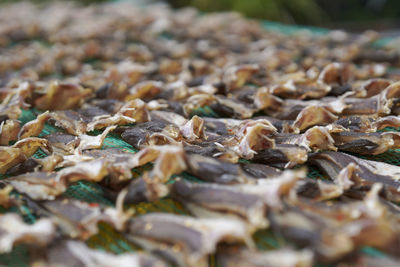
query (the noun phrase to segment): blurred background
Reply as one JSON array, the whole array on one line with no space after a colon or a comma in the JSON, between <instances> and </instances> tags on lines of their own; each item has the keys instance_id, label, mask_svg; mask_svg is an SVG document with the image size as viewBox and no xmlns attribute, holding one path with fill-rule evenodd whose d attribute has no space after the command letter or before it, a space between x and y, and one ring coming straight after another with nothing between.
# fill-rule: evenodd
<instances>
[{"instance_id":1,"label":"blurred background","mask_svg":"<svg viewBox=\"0 0 400 267\"><path fill-rule=\"evenodd\" d=\"M193 6L204 12L225 11L232 10L237 11L248 17L268 20L290 24L297 24L333 28L338 28L353 31L359 31L368 29L381 30L398 34L400 29L400 0L118 0L125 1L136 2L140 4L148 4L156 2L165 2L176 8L189 6ZM98 2L105 2L108 0L74 0L83 4L90 4ZM0 3L5 3L16 2L16 0L0 0ZM51 0L30 0L39 3L53 1Z\"/></svg>"}]
</instances>

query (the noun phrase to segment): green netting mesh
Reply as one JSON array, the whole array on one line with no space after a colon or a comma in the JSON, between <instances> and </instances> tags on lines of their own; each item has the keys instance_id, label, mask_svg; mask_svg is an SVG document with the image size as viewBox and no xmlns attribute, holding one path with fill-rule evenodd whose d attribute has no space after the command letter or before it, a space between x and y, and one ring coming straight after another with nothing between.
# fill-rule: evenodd
<instances>
[{"instance_id":1,"label":"green netting mesh","mask_svg":"<svg viewBox=\"0 0 400 267\"><path fill-rule=\"evenodd\" d=\"M131 251L140 250L140 248L127 240L119 233L114 230L111 226L104 223L99 223L99 233L87 240L87 243L90 247L108 251L118 254ZM85 181L80 181L71 185L64 194L65 196L78 199L82 201L99 203L105 205L115 205L103 196L102 190L97 184ZM169 198L165 198L149 203L143 203L129 206L135 208L137 215L158 211L179 214L189 214L181 204ZM281 247L286 244L285 240L281 237L269 230L260 230L254 234L254 240L259 250L267 250ZM0 254L0 264L11 266L29 266L29 253L27 247L23 245L16 245L11 253L4 254ZM134 154L137 150L113 133L111 133L106 137L103 148L117 148ZM400 149L387 151L387 152L377 156L364 156L356 155L362 158L380 161L400 166ZM37 218L26 205L19 208L14 207L9 209L0 208L0 213L11 212L16 212L21 214L27 223L34 223ZM291 34L305 28L299 27L286 26L276 23L266 22L262 24L267 28L287 34ZM34 109L27 111L23 111L20 120L23 124L36 118L39 111ZM194 111L191 115L197 115L211 117L219 117L210 107L204 107ZM173 183L176 177L180 177L193 182L202 182L202 181L186 173L172 176L168 183ZM370 247L364 247L360 252L377 257L383 257L386 256L377 250ZM308 177L315 179L327 179L316 169L309 166ZM134 177L140 176L143 172L152 169L152 164L146 165L132 170ZM46 124L40 136L59 131L59 128ZM316 34L324 34L328 31L318 28L306 28ZM40 148L33 157L40 158L47 156ZM214 256L210 256L210 266L216 266ZM100 133L100 131L95 131L90 134L96 135ZM0 179L5 178L5 176L0 176ZM397 129L385 129L388 130L399 130Z\"/></svg>"}]
</instances>

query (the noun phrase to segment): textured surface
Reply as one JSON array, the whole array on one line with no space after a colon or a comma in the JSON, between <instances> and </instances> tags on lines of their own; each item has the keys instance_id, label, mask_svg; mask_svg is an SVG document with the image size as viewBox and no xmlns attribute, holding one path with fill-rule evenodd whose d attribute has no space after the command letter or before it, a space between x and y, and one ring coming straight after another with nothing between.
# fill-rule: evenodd
<instances>
[{"instance_id":1,"label":"textured surface","mask_svg":"<svg viewBox=\"0 0 400 267\"><path fill-rule=\"evenodd\" d=\"M128 241L121 235L115 231L107 224L101 223L99 226L100 232L88 240L87 244L91 247L113 252L118 254L139 249L138 247ZM104 197L102 191L96 184L88 182L77 182L69 187L65 193L68 197L72 197L83 201L99 203L106 205L115 205ZM187 214L187 212L180 203L167 198L150 203L142 203L134 206L137 214L143 214L158 211L180 214ZM0 255L0 263L9 266L27 266L29 262L29 254L27 248L22 245L17 245L11 253ZM266 230L255 232L254 239L258 248L262 250L266 250L280 247L285 245L285 240L281 237ZM109 134L105 140L103 148L117 148L128 152L135 153L136 151L133 147L122 140L114 134ZM391 150L378 156L361 157L384 162L400 166L400 150ZM21 213L27 223L33 223L37 219L28 208L23 206L18 211L15 207L8 210L4 209L0 209L0 213L7 212L17 212ZM263 24L266 28L290 34L303 29L299 27L289 27L274 23L265 22ZM34 119L36 110L24 111L20 119L24 123ZM215 117L216 115L210 108L206 107L196 111L192 114L199 114L206 116ZM373 248L366 247L362 251L370 255L378 257L385 256L381 253ZM308 177L315 179L318 178L324 178L323 175L313 168L309 168ZM56 127L47 124L40 136L59 131ZM151 165L148 165L132 170L137 178L144 170L151 168ZM185 179L198 182L199 180L187 174L180 175ZM311 29L316 34L323 34L327 31L323 29ZM46 155L40 150L33 156L40 158ZM213 257L210 257L210 266L214 266ZM169 182L173 182L174 178L173 176ZM100 132L93 132L94 136Z\"/></svg>"}]
</instances>

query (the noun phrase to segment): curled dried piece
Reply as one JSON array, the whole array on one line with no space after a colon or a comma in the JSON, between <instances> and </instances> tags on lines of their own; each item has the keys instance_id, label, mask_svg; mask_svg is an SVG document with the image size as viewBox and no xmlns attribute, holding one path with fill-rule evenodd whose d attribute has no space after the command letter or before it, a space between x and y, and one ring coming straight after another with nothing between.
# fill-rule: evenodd
<instances>
[{"instance_id":1,"label":"curled dried piece","mask_svg":"<svg viewBox=\"0 0 400 267\"><path fill-rule=\"evenodd\" d=\"M183 136L184 137L189 141L193 141L197 139L204 138L206 138L204 124L204 120L196 115L194 116L193 116L191 120L190 120L183 126L182 126L180 130Z\"/></svg>"},{"instance_id":2,"label":"curled dried piece","mask_svg":"<svg viewBox=\"0 0 400 267\"><path fill-rule=\"evenodd\" d=\"M13 197L9 194L12 192L13 188L12 186L8 185L7 185L0 189L0 206L7 208L13 203Z\"/></svg>"},{"instance_id":3,"label":"curled dried piece","mask_svg":"<svg viewBox=\"0 0 400 267\"><path fill-rule=\"evenodd\" d=\"M41 159L36 159L36 162L41 166L40 170L42 171L49 172L54 171L58 164L62 162L63 162L64 158L61 155L53 153L53 154Z\"/></svg>"},{"instance_id":4,"label":"curled dried piece","mask_svg":"<svg viewBox=\"0 0 400 267\"><path fill-rule=\"evenodd\" d=\"M211 118L205 117L204 120L207 131L216 134L224 136L229 135L233 135L235 130L240 126L243 121L234 119L226 118Z\"/></svg>"},{"instance_id":5,"label":"curled dried piece","mask_svg":"<svg viewBox=\"0 0 400 267\"><path fill-rule=\"evenodd\" d=\"M278 110L282 107L283 103L283 100L273 95L267 87L261 87L260 89L259 87L254 97L254 104L258 109L263 110L261 109L274 110Z\"/></svg>"},{"instance_id":6,"label":"curled dried piece","mask_svg":"<svg viewBox=\"0 0 400 267\"><path fill-rule=\"evenodd\" d=\"M101 134L96 136L92 136L84 134L79 136L79 145L75 148L76 153L81 154L83 150L94 149L102 148L101 147L108 133L112 131L118 127L115 125L106 128Z\"/></svg>"},{"instance_id":7,"label":"curled dried piece","mask_svg":"<svg viewBox=\"0 0 400 267\"><path fill-rule=\"evenodd\" d=\"M186 171L190 174L195 176L205 181L218 183L223 184L239 183L243 183L247 182L252 179L243 172L239 165L216 159L195 154L188 154L186 157L186 161L187 167Z\"/></svg>"},{"instance_id":8,"label":"curled dried piece","mask_svg":"<svg viewBox=\"0 0 400 267\"><path fill-rule=\"evenodd\" d=\"M319 260L330 260L339 259L346 255L363 246L371 246L384 251L391 251L392 246L399 247L396 244L398 236L394 227L397 223L396 215L390 211L379 199L379 195L382 188L382 184L375 184L367 194L362 201L355 201L346 203L324 204L316 205L308 200L303 199L297 203L298 207L290 209L287 213L273 214L277 216L273 222L277 222L280 226L281 233L287 238L311 247L316 251ZM297 222L302 221L301 225L293 223L295 219ZM340 242L341 246L336 246L337 242Z\"/></svg>"},{"instance_id":9,"label":"curled dried piece","mask_svg":"<svg viewBox=\"0 0 400 267\"><path fill-rule=\"evenodd\" d=\"M0 145L8 145L10 141L14 141L18 139L18 134L20 131L21 127L19 121L15 120L7 120L0 123Z\"/></svg>"},{"instance_id":10,"label":"curled dried piece","mask_svg":"<svg viewBox=\"0 0 400 267\"><path fill-rule=\"evenodd\" d=\"M300 77L294 79L290 79L280 84L271 87L271 94L284 98L306 99L311 98L321 98L328 94L331 90L331 86L318 80L312 80L308 78Z\"/></svg>"},{"instance_id":11,"label":"curled dried piece","mask_svg":"<svg viewBox=\"0 0 400 267\"><path fill-rule=\"evenodd\" d=\"M37 149L42 148L46 152L52 151L50 147L48 141L44 139L33 137L29 137L31 138L26 138L21 140L16 143L11 147L7 147L3 146L0 147L0 173L4 174L9 169L24 161L28 158L32 156L37 150Z\"/></svg>"},{"instance_id":12,"label":"curled dried piece","mask_svg":"<svg viewBox=\"0 0 400 267\"><path fill-rule=\"evenodd\" d=\"M131 88L129 90L129 94L125 97L125 101L129 101L135 99L144 99L155 96L161 92L163 88L163 83L156 81L145 81L139 83L135 85Z\"/></svg>"},{"instance_id":13,"label":"curled dried piece","mask_svg":"<svg viewBox=\"0 0 400 267\"><path fill-rule=\"evenodd\" d=\"M305 147L293 144L279 144L274 147L276 148L265 149L257 152L257 154L253 157L252 161L282 168L291 168L297 165L302 164L306 162L308 158L308 147Z\"/></svg>"},{"instance_id":14,"label":"curled dried piece","mask_svg":"<svg viewBox=\"0 0 400 267\"><path fill-rule=\"evenodd\" d=\"M38 98L34 102L34 106L39 109L44 110L64 110L77 108L83 104L84 99L92 93L90 89L86 89L79 85L66 83L61 83L57 81L49 83L45 89L44 94Z\"/></svg>"},{"instance_id":15,"label":"curled dried piece","mask_svg":"<svg viewBox=\"0 0 400 267\"><path fill-rule=\"evenodd\" d=\"M36 259L33 263L33 265L60 266L84 266L91 267L95 266L110 267L116 266L127 267L146 267L146 266L163 267L168 266L162 261L153 255L141 252L133 253L133 252L116 255L100 250L89 248L84 242L68 240L66 241L58 242L47 248L42 259Z\"/></svg>"},{"instance_id":16,"label":"curled dried piece","mask_svg":"<svg viewBox=\"0 0 400 267\"><path fill-rule=\"evenodd\" d=\"M29 172L33 172L38 169L41 168L37 159L30 157L32 158L28 158L24 161L18 164L7 170L6 175L11 176L9 175L13 176L23 174Z\"/></svg>"},{"instance_id":17,"label":"curled dried piece","mask_svg":"<svg viewBox=\"0 0 400 267\"><path fill-rule=\"evenodd\" d=\"M334 184L327 183L320 180L318 180L318 183L320 194L319 200L324 199L322 200L331 199L341 196L347 189L348 191L354 183L352 180L353 178L354 180L361 179L357 176L357 172L360 171L359 167L352 162L349 164L339 172L338 176L334 178Z\"/></svg>"},{"instance_id":18,"label":"curled dried piece","mask_svg":"<svg viewBox=\"0 0 400 267\"><path fill-rule=\"evenodd\" d=\"M49 116L49 112L47 111L37 116L37 118L25 124L21 129L18 134L18 140L33 136L38 136L42 131L44 127L45 122L48 120Z\"/></svg>"},{"instance_id":19,"label":"curled dried piece","mask_svg":"<svg viewBox=\"0 0 400 267\"><path fill-rule=\"evenodd\" d=\"M305 171L285 171L279 176L268 179L259 179L253 184L244 184L226 185L207 183L190 183L183 181L178 181L173 184L171 191L171 195L181 201L192 212L196 215L202 217L228 217L233 216L246 222L252 231L268 226L268 222L265 215L267 208L276 209L282 209L282 205L281 198L288 196L298 180L305 177Z\"/></svg>"},{"instance_id":20,"label":"curled dried piece","mask_svg":"<svg viewBox=\"0 0 400 267\"><path fill-rule=\"evenodd\" d=\"M208 183L201 184L195 183L190 183L183 180L178 180L172 185L171 196L179 201L184 205L196 216L210 218L227 218L231 217L242 220L248 224L249 230L254 231L258 229L267 227L269 223L266 217L266 213L267 207L264 201L259 195L253 194L232 186L225 186Z\"/></svg>"},{"instance_id":21,"label":"curled dried piece","mask_svg":"<svg viewBox=\"0 0 400 267\"><path fill-rule=\"evenodd\" d=\"M238 154L229 147L236 145L237 141L233 139L228 140L229 143L224 145L216 141L220 141L223 142L223 139L219 140L212 140L210 138L206 141L197 142L191 144L187 143L184 148L185 152L189 154L200 154L198 155L214 158L223 160L227 162L236 163L238 162L239 158Z\"/></svg>"},{"instance_id":22,"label":"curled dried piece","mask_svg":"<svg viewBox=\"0 0 400 267\"><path fill-rule=\"evenodd\" d=\"M367 98L363 99L359 98L346 98L345 102L348 107L344 109L342 114L347 115L385 115L390 114L393 103L393 99L400 98L400 82L395 82L397 83L393 83L382 91L382 92L377 95Z\"/></svg>"},{"instance_id":23,"label":"curled dried piece","mask_svg":"<svg viewBox=\"0 0 400 267\"><path fill-rule=\"evenodd\" d=\"M333 133L331 135L335 141L335 145L339 150L354 153L375 155L383 153L390 149L399 148L400 142L400 134L395 132L375 132L371 133L351 132L343 131L345 132Z\"/></svg>"},{"instance_id":24,"label":"curled dried piece","mask_svg":"<svg viewBox=\"0 0 400 267\"><path fill-rule=\"evenodd\" d=\"M304 108L298 115L292 125L293 129L297 129L300 131L306 130L308 128L317 125L325 125L333 122L339 118L333 114L327 109L321 106L309 106L305 108Z\"/></svg>"},{"instance_id":25,"label":"curled dried piece","mask_svg":"<svg viewBox=\"0 0 400 267\"><path fill-rule=\"evenodd\" d=\"M9 169L14 166L22 162L26 159L26 157L19 148L7 147L0 147L0 173L3 174Z\"/></svg>"},{"instance_id":26,"label":"curled dried piece","mask_svg":"<svg viewBox=\"0 0 400 267\"><path fill-rule=\"evenodd\" d=\"M258 151L268 148L272 148L276 145L273 139L268 136L276 133L276 129L269 121L264 119L259 120L247 120L242 123L239 127L238 131L236 135L237 144L231 146L234 151L240 156L247 159L251 159ZM228 140L224 145L230 146Z\"/></svg>"},{"instance_id":27,"label":"curled dried piece","mask_svg":"<svg viewBox=\"0 0 400 267\"><path fill-rule=\"evenodd\" d=\"M337 179L339 172L351 163L353 163L358 167L352 173L352 177L357 177L360 179L352 179L355 186L362 187L370 187L375 183L382 183L384 186L385 197L390 200L395 201L400 201L400 195L398 191L400 184L400 167L380 162L361 159L355 157L347 154L338 152L327 151L325 152L316 153L309 156L309 162L316 166L333 180Z\"/></svg>"},{"instance_id":28,"label":"curled dried piece","mask_svg":"<svg viewBox=\"0 0 400 267\"><path fill-rule=\"evenodd\" d=\"M141 123L128 128L128 129L123 132L121 136L123 140L130 144L134 147L139 149L143 146L146 145L149 140L150 135L154 133L158 133L163 131L163 129L168 125L164 122L158 121L148 121L150 122Z\"/></svg>"},{"instance_id":29,"label":"curled dried piece","mask_svg":"<svg viewBox=\"0 0 400 267\"><path fill-rule=\"evenodd\" d=\"M166 196L169 192L169 188L162 182L151 178L148 172L145 172L141 177L134 180L127 186L125 190L127 191L126 195L124 198L124 204L136 204L142 202L154 201ZM118 192L106 189L106 196L111 199L116 200L118 196Z\"/></svg>"},{"instance_id":30,"label":"curled dried piece","mask_svg":"<svg viewBox=\"0 0 400 267\"><path fill-rule=\"evenodd\" d=\"M392 83L388 80L384 79L369 79L371 80L364 81L359 84L358 87L356 83L355 87L357 87L353 90L356 92L354 96L360 98L368 98L373 96L379 94L391 84Z\"/></svg>"},{"instance_id":31,"label":"curled dried piece","mask_svg":"<svg viewBox=\"0 0 400 267\"><path fill-rule=\"evenodd\" d=\"M28 137L17 142L11 147L15 148L19 148L26 157L30 157L40 148L49 155L52 151L52 149L49 143L46 139L34 137Z\"/></svg>"},{"instance_id":32,"label":"curled dried piece","mask_svg":"<svg viewBox=\"0 0 400 267\"><path fill-rule=\"evenodd\" d=\"M7 95L2 101L0 105L0 116L6 116L7 118L15 120L19 118L21 114L21 107L26 108L30 106L26 103L25 104L25 99L29 97L32 92L34 87L29 82L23 82L18 85L18 87L14 89L9 93Z\"/></svg>"},{"instance_id":33,"label":"curled dried piece","mask_svg":"<svg viewBox=\"0 0 400 267\"><path fill-rule=\"evenodd\" d=\"M234 66L227 68L224 73L222 79L222 81L225 85L228 92L231 91L238 89L243 86L248 79L253 75L259 71L259 66L255 65L253 65L247 64L249 65L244 65Z\"/></svg>"},{"instance_id":34,"label":"curled dried piece","mask_svg":"<svg viewBox=\"0 0 400 267\"><path fill-rule=\"evenodd\" d=\"M87 132L87 125L88 119L84 117L84 116L77 112L72 110L58 110L50 113L49 114L49 121L54 123L54 125L63 129L69 134L78 136Z\"/></svg>"},{"instance_id":35,"label":"curled dried piece","mask_svg":"<svg viewBox=\"0 0 400 267\"><path fill-rule=\"evenodd\" d=\"M73 154L77 146L79 145L80 139L76 136L60 132L56 132L45 136L43 137L48 141L55 152L65 155L66 154Z\"/></svg>"},{"instance_id":36,"label":"curled dried piece","mask_svg":"<svg viewBox=\"0 0 400 267\"><path fill-rule=\"evenodd\" d=\"M107 166L110 177L110 185L116 185L132 178L132 174L131 169L145 164L149 161L147 160L144 161L135 159L142 157L143 152L135 154L125 152L119 149L113 148L109 148L101 150L89 150L84 153L85 157L86 156L92 157L96 159L103 159L107 162Z\"/></svg>"},{"instance_id":37,"label":"curled dried piece","mask_svg":"<svg viewBox=\"0 0 400 267\"><path fill-rule=\"evenodd\" d=\"M212 105L215 101L216 99L214 95L204 94L198 94L191 96L187 99L183 105L182 109L185 116L188 117L192 114L192 112L198 108L199 108Z\"/></svg>"},{"instance_id":38,"label":"curled dried piece","mask_svg":"<svg viewBox=\"0 0 400 267\"><path fill-rule=\"evenodd\" d=\"M108 174L107 169L106 160L101 160L96 160L78 163L74 166L69 167L57 172L36 172L28 173L13 177L7 178L6 182L10 184L18 191L26 194L33 199L37 200L48 199L52 199L66 191L68 184L80 180L99 181L105 177Z\"/></svg>"},{"instance_id":39,"label":"curled dried piece","mask_svg":"<svg viewBox=\"0 0 400 267\"><path fill-rule=\"evenodd\" d=\"M299 250L298 251L290 248L284 248L273 250L260 252L258 251L251 251L244 249L233 248L229 249L225 249L217 254L217 261L220 266L229 267L239 267L243 266L252 267L273 267L271 266L280 267L309 267L313 266L313 252L307 249Z\"/></svg>"},{"instance_id":40,"label":"curled dried piece","mask_svg":"<svg viewBox=\"0 0 400 267\"><path fill-rule=\"evenodd\" d=\"M223 117L230 117L242 119L247 119L252 117L253 115L257 110L255 107L250 106L246 103L243 103L235 99L226 97L224 96L217 95L216 97L215 95L216 101L216 103L211 104L210 107L218 114Z\"/></svg>"},{"instance_id":41,"label":"curled dried piece","mask_svg":"<svg viewBox=\"0 0 400 267\"><path fill-rule=\"evenodd\" d=\"M56 229L54 225L50 220L46 218L40 219L31 225L24 223L20 216L16 214L11 213L0 215L0 253L4 253L11 252L13 245L19 243L28 244L36 246L44 246L50 243L54 238Z\"/></svg>"},{"instance_id":42,"label":"curled dried piece","mask_svg":"<svg viewBox=\"0 0 400 267\"><path fill-rule=\"evenodd\" d=\"M350 64L335 62L334 62L325 66L318 76L318 80L326 84L340 86L342 86L348 83L353 77L352 71L353 71Z\"/></svg>"},{"instance_id":43,"label":"curled dried piece","mask_svg":"<svg viewBox=\"0 0 400 267\"><path fill-rule=\"evenodd\" d=\"M219 242L245 242L251 245L251 237L248 232L244 223L233 219L207 219L195 218L187 216L174 215L165 213L151 213L133 219L129 221L127 231L127 238L148 250L153 252L165 258L178 266L208 266L207 257L215 251Z\"/></svg>"},{"instance_id":44,"label":"curled dried piece","mask_svg":"<svg viewBox=\"0 0 400 267\"><path fill-rule=\"evenodd\" d=\"M277 135L276 140L277 144L288 144L295 145L306 148L308 151L315 150L313 151L324 150L331 150L336 151L335 143L333 138L332 138L331 134L335 133L339 133L343 131L343 128L330 125L326 126L315 126L309 129L303 134L281 134Z\"/></svg>"},{"instance_id":45,"label":"curled dried piece","mask_svg":"<svg viewBox=\"0 0 400 267\"><path fill-rule=\"evenodd\" d=\"M349 104L346 104L346 100L351 92L349 92L337 98L335 97L327 97L317 100L312 100L302 101L298 100L290 99L285 100L281 108L277 110L265 111L268 115L277 119L286 120L296 120L299 115L302 111L308 107L314 107L310 110L315 109L320 113L319 115L321 116L325 114L329 117L332 117L327 111L333 114L341 114L345 109L349 107ZM305 115L312 116L307 120L315 119L309 111ZM327 123L321 119L323 119L323 117L319 117L321 120L321 123ZM299 117L301 118L305 116Z\"/></svg>"},{"instance_id":46,"label":"curled dried piece","mask_svg":"<svg viewBox=\"0 0 400 267\"><path fill-rule=\"evenodd\" d=\"M165 182L174 174L180 173L186 169L186 163L184 158L185 154L182 146L171 146L165 145L167 146L157 146L151 148L158 151L158 155L154 165L153 169L150 174L150 178L156 181Z\"/></svg>"},{"instance_id":47,"label":"curled dried piece","mask_svg":"<svg viewBox=\"0 0 400 267\"><path fill-rule=\"evenodd\" d=\"M145 122L150 120L150 116L147 110L146 105L143 101L139 99L135 99L128 102L120 108L120 110L113 115L102 115L94 117L91 122L87 126L87 130L90 131L103 128L114 125L123 125L136 122Z\"/></svg>"},{"instance_id":48,"label":"curled dried piece","mask_svg":"<svg viewBox=\"0 0 400 267\"><path fill-rule=\"evenodd\" d=\"M58 226L64 236L85 240L98 232L98 223L101 221L111 224L116 230L121 231L123 230L127 221L132 214L133 210L125 211L122 210L122 201L119 200L116 208L108 207L103 207L96 203L89 203L77 200L78 199L58 198L57 199L50 201L33 202L28 200L28 204L32 210L39 215L44 215L50 218L52 222Z\"/></svg>"},{"instance_id":49,"label":"curled dried piece","mask_svg":"<svg viewBox=\"0 0 400 267\"><path fill-rule=\"evenodd\" d=\"M400 127L400 118L397 116L385 116L387 117L382 117L375 120L372 124L372 129L376 131L376 130L380 130L385 128L386 127L392 127L396 128Z\"/></svg>"},{"instance_id":50,"label":"curled dried piece","mask_svg":"<svg viewBox=\"0 0 400 267\"><path fill-rule=\"evenodd\" d=\"M333 123L335 125L339 125L350 131L354 132L369 133L374 133L387 127L392 127L396 128L400 127L400 118L397 116L393 116L377 117L379 118L368 116L349 116L344 118L341 118Z\"/></svg>"},{"instance_id":51,"label":"curled dried piece","mask_svg":"<svg viewBox=\"0 0 400 267\"><path fill-rule=\"evenodd\" d=\"M376 128L372 126L372 118L371 118L367 116L347 116L349 117L340 118L332 124L336 125L341 126L350 131L359 132L376 132Z\"/></svg>"},{"instance_id":52,"label":"curled dried piece","mask_svg":"<svg viewBox=\"0 0 400 267\"><path fill-rule=\"evenodd\" d=\"M7 179L6 182L10 184L19 192L24 193L34 199L53 199L57 196L63 193L66 189L66 185L61 182L57 182L57 173L39 172L34 172L32 173L28 173L12 177Z\"/></svg>"}]
</instances>

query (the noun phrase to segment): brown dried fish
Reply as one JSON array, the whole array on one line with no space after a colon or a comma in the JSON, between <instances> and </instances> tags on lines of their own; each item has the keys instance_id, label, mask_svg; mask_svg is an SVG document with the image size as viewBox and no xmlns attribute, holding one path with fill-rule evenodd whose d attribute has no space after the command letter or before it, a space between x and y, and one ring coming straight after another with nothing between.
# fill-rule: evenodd
<instances>
[{"instance_id":1,"label":"brown dried fish","mask_svg":"<svg viewBox=\"0 0 400 267\"><path fill-rule=\"evenodd\" d=\"M62 110L71 109L79 107L83 103L84 99L91 94L91 89L86 89L79 85L66 83L62 83L55 81L48 84L43 95L36 99L34 103L37 108L43 110Z\"/></svg>"},{"instance_id":2,"label":"brown dried fish","mask_svg":"<svg viewBox=\"0 0 400 267\"><path fill-rule=\"evenodd\" d=\"M21 128L19 121L15 120L7 120L0 123L0 145L8 145L10 141L14 141L18 139L18 134Z\"/></svg>"},{"instance_id":3,"label":"brown dried fish","mask_svg":"<svg viewBox=\"0 0 400 267\"><path fill-rule=\"evenodd\" d=\"M87 127L88 119L77 112L72 110L58 110L50 113L49 114L49 122L53 123L54 125L63 129L69 134L78 136L87 132Z\"/></svg>"},{"instance_id":4,"label":"brown dried fish","mask_svg":"<svg viewBox=\"0 0 400 267\"><path fill-rule=\"evenodd\" d=\"M30 121L24 125L22 127L18 134L18 139L20 140L28 137L37 136L41 133L44 127L45 122L48 120L49 116L49 112L47 111L37 116L37 118L31 121Z\"/></svg>"}]
</instances>

